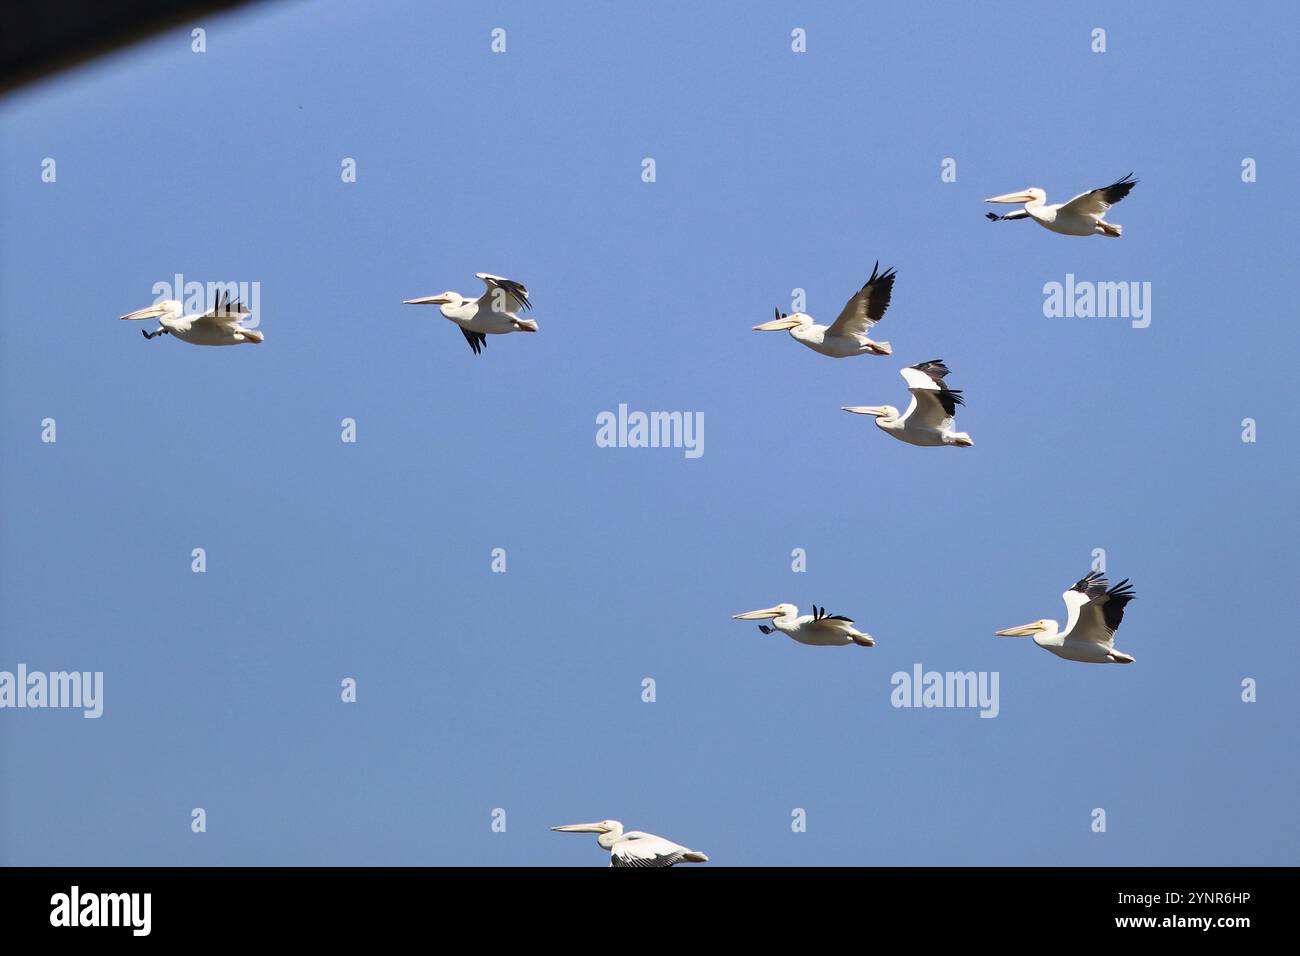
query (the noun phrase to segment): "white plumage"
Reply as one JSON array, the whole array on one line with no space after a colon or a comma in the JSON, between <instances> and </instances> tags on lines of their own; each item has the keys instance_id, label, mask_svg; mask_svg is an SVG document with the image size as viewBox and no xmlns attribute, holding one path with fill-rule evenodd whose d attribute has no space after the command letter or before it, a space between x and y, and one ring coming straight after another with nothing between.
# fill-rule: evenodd
<instances>
[{"instance_id":1,"label":"white plumage","mask_svg":"<svg viewBox=\"0 0 1300 956\"><path fill-rule=\"evenodd\" d=\"M568 825L551 828L556 832L597 833L599 846L610 851L610 867L625 867L657 868L674 866L679 863L700 863L708 861L708 856L653 834L639 831L624 831L622 823L616 820L605 820L594 823Z\"/></svg>"},{"instance_id":2,"label":"white plumage","mask_svg":"<svg viewBox=\"0 0 1300 956\"><path fill-rule=\"evenodd\" d=\"M479 298L470 300L454 290L435 295L404 300L404 304L438 305L443 316L458 326L475 355L487 347L486 335L540 331L535 320L520 317L518 313L531 308L527 289L523 284L510 279L486 273L477 273L476 277L484 283L485 291Z\"/></svg>"},{"instance_id":3,"label":"white plumage","mask_svg":"<svg viewBox=\"0 0 1300 956\"><path fill-rule=\"evenodd\" d=\"M1032 636L1037 645L1064 659L1089 663L1133 663L1133 657L1114 648L1114 635L1122 621L1126 605L1136 597L1127 579L1112 587L1100 572L1091 572L1061 595L1067 607L1066 629L1059 631L1057 621L1042 619L1020 626L997 631L996 636L1013 637Z\"/></svg>"},{"instance_id":4,"label":"white plumage","mask_svg":"<svg viewBox=\"0 0 1300 956\"><path fill-rule=\"evenodd\" d=\"M973 441L968 433L955 431L956 406L964 404L961 391L949 389L944 382L949 370L941 358L903 369L900 373L907 384L912 397L906 412L900 414L895 406L845 406L841 409L850 413L875 416L876 426L901 441L918 446L939 446L972 447Z\"/></svg>"}]
</instances>

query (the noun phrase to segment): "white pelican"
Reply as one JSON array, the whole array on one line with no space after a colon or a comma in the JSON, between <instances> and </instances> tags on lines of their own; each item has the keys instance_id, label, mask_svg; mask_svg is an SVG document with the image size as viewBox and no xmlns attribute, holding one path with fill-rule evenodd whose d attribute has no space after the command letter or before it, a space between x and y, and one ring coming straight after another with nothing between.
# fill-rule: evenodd
<instances>
[{"instance_id":1,"label":"white pelican","mask_svg":"<svg viewBox=\"0 0 1300 956\"><path fill-rule=\"evenodd\" d=\"M1085 236L1097 234L1113 237L1121 237L1122 225L1105 222L1102 217L1111 207L1126 197L1136 183L1131 174L1110 185L1083 193L1063 204L1045 205L1047 192L1037 187L1031 187L1019 192L994 197L984 200L990 203L1024 203L1024 210L1000 216L993 213L985 213L992 222L1032 218L1048 230L1066 235Z\"/></svg>"},{"instance_id":2,"label":"white pelican","mask_svg":"<svg viewBox=\"0 0 1300 956\"><path fill-rule=\"evenodd\" d=\"M892 268L879 275L877 262L871 277L859 292L848 301L835 321L829 327L815 324L812 317L806 313L784 314L777 308L775 320L752 327L758 331L777 331L788 330L791 337L821 354L833 357L847 357L865 354L888 355L892 352L889 342L872 342L867 333L884 315L889 305L896 273Z\"/></svg>"},{"instance_id":3,"label":"white pelican","mask_svg":"<svg viewBox=\"0 0 1300 956\"><path fill-rule=\"evenodd\" d=\"M1108 590L1108 580L1098 572L1090 572L1063 594L1068 616L1065 630L1058 633L1058 623L1053 620L1040 620L1021 626L998 631L995 635L1009 637L1032 636L1037 645L1064 659L1089 663L1133 663L1134 657L1113 648L1114 634L1122 621L1126 605L1136 597L1126 579Z\"/></svg>"},{"instance_id":4,"label":"white pelican","mask_svg":"<svg viewBox=\"0 0 1300 956\"><path fill-rule=\"evenodd\" d=\"M531 308L527 290L523 284L506 278L485 273L477 273L476 277L485 283L486 291L477 300L468 299L457 292L449 291L436 295L404 300L404 304L439 305L442 316L457 324L475 355L486 347L486 335L491 334L504 334L518 331L536 332L540 329L534 320L518 317L517 313Z\"/></svg>"},{"instance_id":5,"label":"white pelican","mask_svg":"<svg viewBox=\"0 0 1300 956\"><path fill-rule=\"evenodd\" d=\"M846 406L841 409L851 413L875 416L875 425L901 441L920 446L942 446L971 447L974 443L968 433L953 431L956 407L964 403L961 391L949 389L943 380L950 372L941 359L936 359L903 369L900 373L907 383L912 399L907 411L900 416L898 409L892 406Z\"/></svg>"},{"instance_id":6,"label":"white pelican","mask_svg":"<svg viewBox=\"0 0 1300 956\"><path fill-rule=\"evenodd\" d=\"M177 300L163 300L152 306L121 316L121 320L159 319L160 327L154 331L140 330L146 339L169 334L190 344L215 346L249 343L260 344L265 340L262 332L243 327L239 319L251 311L237 301L232 304L227 291L209 312L199 315L182 315L183 305Z\"/></svg>"},{"instance_id":7,"label":"white pelican","mask_svg":"<svg viewBox=\"0 0 1300 956\"><path fill-rule=\"evenodd\" d=\"M683 862L696 863L708 862L707 854L692 850L655 835L638 831L624 832L622 823L615 820L605 820L600 822L552 827L554 832L599 833L597 841L602 848L610 851L611 857L610 867L669 867Z\"/></svg>"},{"instance_id":8,"label":"white pelican","mask_svg":"<svg viewBox=\"0 0 1300 956\"><path fill-rule=\"evenodd\" d=\"M759 628L765 635L780 631L799 643L817 646L840 646L855 644L865 647L875 646L874 638L855 629L853 619L839 615L828 615L824 608L813 607L813 614L800 616L796 605L783 603L770 608L751 611L733 615L734 620L755 620L772 619L772 628L759 624Z\"/></svg>"}]
</instances>

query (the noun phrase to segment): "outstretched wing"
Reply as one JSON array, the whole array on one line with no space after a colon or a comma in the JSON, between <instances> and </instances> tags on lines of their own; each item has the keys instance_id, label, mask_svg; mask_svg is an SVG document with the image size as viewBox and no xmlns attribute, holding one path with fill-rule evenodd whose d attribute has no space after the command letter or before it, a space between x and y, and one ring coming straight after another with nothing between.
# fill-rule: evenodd
<instances>
[{"instance_id":1,"label":"outstretched wing","mask_svg":"<svg viewBox=\"0 0 1300 956\"><path fill-rule=\"evenodd\" d=\"M1137 183L1131 173L1122 179L1108 186L1092 190L1079 195L1062 205L1061 211L1086 216L1100 217L1115 204L1124 199Z\"/></svg>"},{"instance_id":2,"label":"outstretched wing","mask_svg":"<svg viewBox=\"0 0 1300 956\"><path fill-rule=\"evenodd\" d=\"M241 319L251 311L238 300L231 302L229 291L225 291L214 304L213 308L198 318L196 321L213 325L234 327L238 325Z\"/></svg>"},{"instance_id":3,"label":"outstretched wing","mask_svg":"<svg viewBox=\"0 0 1300 956\"><path fill-rule=\"evenodd\" d=\"M624 834L624 838L615 844L611 851L611 867L632 867L649 868L670 867L682 861L688 849L663 838L649 834L633 832Z\"/></svg>"},{"instance_id":4,"label":"outstretched wing","mask_svg":"<svg viewBox=\"0 0 1300 956\"><path fill-rule=\"evenodd\" d=\"M486 291L477 302L479 308L499 313L514 314L531 308L527 290L523 284L506 278L485 273L475 274L486 285Z\"/></svg>"},{"instance_id":5,"label":"outstretched wing","mask_svg":"<svg viewBox=\"0 0 1300 956\"><path fill-rule=\"evenodd\" d=\"M913 404L906 414L919 424L930 428L941 429L955 417L956 407L965 403L961 391L948 388L944 380L950 372L941 358L902 369L901 374L913 396Z\"/></svg>"},{"instance_id":6,"label":"outstretched wing","mask_svg":"<svg viewBox=\"0 0 1300 956\"><path fill-rule=\"evenodd\" d=\"M458 326L475 355L480 354L481 350L486 348L487 340L486 334L472 331Z\"/></svg>"},{"instance_id":7,"label":"outstretched wing","mask_svg":"<svg viewBox=\"0 0 1300 956\"><path fill-rule=\"evenodd\" d=\"M877 261L870 278L860 291L851 298L828 330L828 335L863 335L883 317L889 305L896 273L892 268L880 274Z\"/></svg>"},{"instance_id":8,"label":"outstretched wing","mask_svg":"<svg viewBox=\"0 0 1300 956\"><path fill-rule=\"evenodd\" d=\"M854 623L853 619L842 615L832 615L827 613L825 608L813 605L813 620L803 624L805 628L831 633L842 634L849 630Z\"/></svg>"},{"instance_id":9,"label":"outstretched wing","mask_svg":"<svg viewBox=\"0 0 1300 956\"><path fill-rule=\"evenodd\" d=\"M1113 635L1122 622L1126 605L1136 597L1127 578L1109 589L1107 579L1098 572L1090 572L1066 593L1066 601L1070 616L1065 633L1074 639L1090 641L1108 646L1113 644ZM1077 597L1072 603L1071 597L1076 594L1084 598L1081 603Z\"/></svg>"}]
</instances>

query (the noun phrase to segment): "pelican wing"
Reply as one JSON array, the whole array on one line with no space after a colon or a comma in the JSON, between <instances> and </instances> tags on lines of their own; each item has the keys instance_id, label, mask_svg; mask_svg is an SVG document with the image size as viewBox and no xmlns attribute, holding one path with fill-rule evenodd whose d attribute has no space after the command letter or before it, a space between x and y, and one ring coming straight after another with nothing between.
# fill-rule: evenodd
<instances>
[{"instance_id":1,"label":"pelican wing","mask_svg":"<svg viewBox=\"0 0 1300 956\"><path fill-rule=\"evenodd\" d=\"M923 426L940 429L954 418L957 406L964 404L961 391L948 388L944 380L950 371L940 358L903 369L901 373L913 397L913 401L907 412L907 416Z\"/></svg>"},{"instance_id":2,"label":"pelican wing","mask_svg":"<svg viewBox=\"0 0 1300 956\"><path fill-rule=\"evenodd\" d=\"M238 326L241 319L246 315L250 314L250 310L238 300L231 304L228 290L216 302L213 308L194 321L213 325L233 327Z\"/></svg>"},{"instance_id":3,"label":"pelican wing","mask_svg":"<svg viewBox=\"0 0 1300 956\"><path fill-rule=\"evenodd\" d=\"M1121 624L1126 605L1136 597L1127 579L1120 582L1113 587L1108 587L1108 580L1098 572L1090 572L1067 592L1067 605L1070 609L1070 619L1073 625L1068 622L1065 634L1077 640L1086 640L1106 645L1112 645L1114 633ZM1074 594L1079 594L1086 599L1074 607L1068 597Z\"/></svg>"},{"instance_id":4,"label":"pelican wing","mask_svg":"<svg viewBox=\"0 0 1300 956\"><path fill-rule=\"evenodd\" d=\"M1100 217L1115 204L1124 199L1137 183L1131 173L1122 179L1108 186L1092 190L1079 195L1062 205L1061 211L1087 216Z\"/></svg>"},{"instance_id":5,"label":"pelican wing","mask_svg":"<svg viewBox=\"0 0 1300 956\"><path fill-rule=\"evenodd\" d=\"M480 354L481 350L486 348L487 340L486 334L477 332L460 327L462 333L475 355Z\"/></svg>"},{"instance_id":6,"label":"pelican wing","mask_svg":"<svg viewBox=\"0 0 1300 956\"><path fill-rule=\"evenodd\" d=\"M506 278L485 273L475 274L486 285L486 291L478 301L479 307L493 311L514 314L531 308L526 287L521 283Z\"/></svg>"},{"instance_id":7,"label":"pelican wing","mask_svg":"<svg viewBox=\"0 0 1300 956\"><path fill-rule=\"evenodd\" d=\"M648 868L669 867L681 862L690 851L686 848L656 835L634 831L625 834L611 849L611 867L633 867Z\"/></svg>"},{"instance_id":8,"label":"pelican wing","mask_svg":"<svg viewBox=\"0 0 1300 956\"><path fill-rule=\"evenodd\" d=\"M812 620L805 622L803 627L814 631L820 631L826 633L845 633L854 623L853 619L842 615L832 615L827 613L825 608L813 605L813 615Z\"/></svg>"},{"instance_id":9,"label":"pelican wing","mask_svg":"<svg viewBox=\"0 0 1300 956\"><path fill-rule=\"evenodd\" d=\"M863 335L883 317L889 305L896 273L892 268L880 274L877 261L870 278L860 291L851 298L828 330L828 335Z\"/></svg>"}]
</instances>

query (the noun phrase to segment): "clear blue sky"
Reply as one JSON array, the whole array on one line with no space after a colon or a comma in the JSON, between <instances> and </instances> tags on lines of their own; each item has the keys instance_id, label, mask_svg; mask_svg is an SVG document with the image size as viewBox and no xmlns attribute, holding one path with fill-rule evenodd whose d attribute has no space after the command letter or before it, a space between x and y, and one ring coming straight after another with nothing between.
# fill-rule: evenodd
<instances>
[{"instance_id":1,"label":"clear blue sky","mask_svg":"<svg viewBox=\"0 0 1300 956\"><path fill-rule=\"evenodd\" d=\"M206 20L208 53L190 53L189 25L11 96L0 107L0 279L5 301L0 393L0 668L103 670L106 712L0 711L0 862L11 864L602 864L594 838L550 834L548 826L611 817L707 851L717 864L1297 864L1295 388L1296 8L1260 2L1237 17L1172 5L1085 5L499 4L277 4ZM1132 667L1076 666L993 630L1064 612L1059 596L1100 549L1138 591L1116 643L1138 659ZM154 340L118 320L178 271L190 279L259 281L265 345L218 349ZM898 269L884 358L832 360L752 327L804 287L811 313L829 320L879 260ZM892 440L838 406L905 402L899 367L937 356L949 361L974 449L918 449ZM988 224L982 197L1040 184L1056 201L1134 170L1142 183L1113 213L1123 240L1059 238L1030 223ZM495 337L477 358L449 322L399 301L448 288L476 294L476 270L526 281L542 334ZM1001 716L891 708L889 675L915 665L1000 673ZM618 407L704 412L706 454L596 447L595 415ZM1065 278L1152 282L1152 323L1044 318L1042 285ZM728 616L783 601L849 614L879 639L872 649L802 647ZM1240 702L1242 678L1259 680L1259 703ZM491 28L507 29L507 54L489 52ZM208 833L190 833L192 807L207 809ZM338 700L346 676L359 681L359 703ZM489 572L494 547L507 548L508 573ZM790 52L792 28L808 30L808 53ZM1258 419L1258 443L1240 441L1242 418ZM357 444L340 442L342 418L358 420ZM1242 158L1258 160L1258 183L1241 183ZM208 573L190 572L192 548L206 548ZM1091 808L1107 810L1107 833L1090 832ZM340 182L342 158L357 159L358 182ZM40 443L44 417L57 419L57 444ZM57 159L57 184L40 182L43 158ZM1107 29L1107 53L1089 52L1095 26ZM957 183L939 181L944 157L957 159ZM791 833L791 809L807 810L807 833ZM657 703L641 703L642 678L657 680ZM657 160L657 183L641 182L642 158ZM789 569L795 547L807 549L807 573Z\"/></svg>"}]
</instances>

